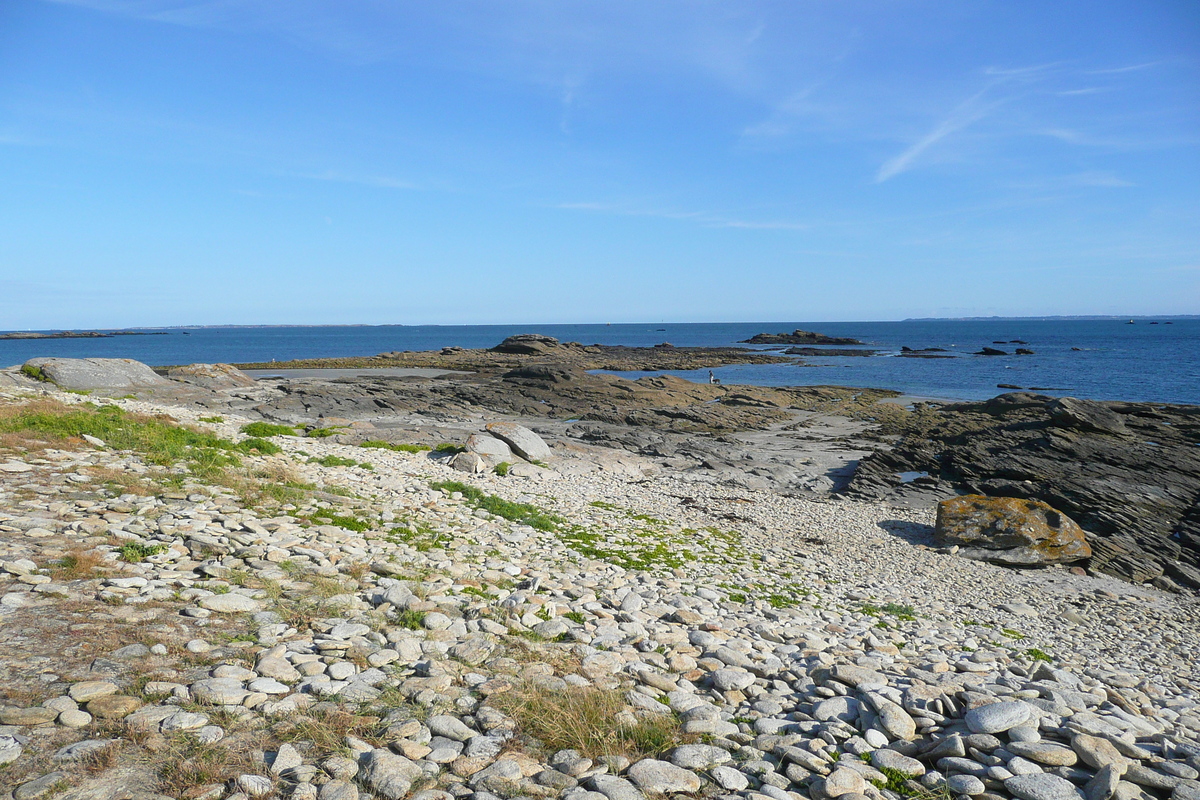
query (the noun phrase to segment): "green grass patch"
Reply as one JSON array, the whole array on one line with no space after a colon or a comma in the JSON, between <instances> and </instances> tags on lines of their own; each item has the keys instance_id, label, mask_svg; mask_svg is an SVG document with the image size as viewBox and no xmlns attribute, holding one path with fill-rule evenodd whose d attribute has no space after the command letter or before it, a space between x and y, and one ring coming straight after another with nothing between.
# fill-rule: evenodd
<instances>
[{"instance_id":1,"label":"green grass patch","mask_svg":"<svg viewBox=\"0 0 1200 800\"><path fill-rule=\"evenodd\" d=\"M39 367L27 364L25 364L20 369L21 373L40 382L50 382L50 380Z\"/></svg>"},{"instance_id":2,"label":"green grass patch","mask_svg":"<svg viewBox=\"0 0 1200 800\"><path fill-rule=\"evenodd\" d=\"M313 518L313 521L323 524L328 524L348 530L356 532L363 532L371 529L377 526L376 521L368 519L363 519L356 516L321 513L320 515Z\"/></svg>"},{"instance_id":3,"label":"green grass patch","mask_svg":"<svg viewBox=\"0 0 1200 800\"><path fill-rule=\"evenodd\" d=\"M508 501L494 495L487 494L475 487L457 481L431 482L431 488L449 493L459 492L468 504L508 520L529 526L541 531L552 532L559 531L566 521L533 505Z\"/></svg>"},{"instance_id":4,"label":"green grass patch","mask_svg":"<svg viewBox=\"0 0 1200 800\"><path fill-rule=\"evenodd\" d=\"M292 426L281 425L259 421L244 425L240 430L245 434L252 437L268 437L280 435L296 436L296 429Z\"/></svg>"},{"instance_id":5,"label":"green grass patch","mask_svg":"<svg viewBox=\"0 0 1200 800\"><path fill-rule=\"evenodd\" d=\"M319 427L309 430L304 434L309 438L327 438L336 435L346 428L346 426L334 426L332 427Z\"/></svg>"},{"instance_id":6,"label":"green grass patch","mask_svg":"<svg viewBox=\"0 0 1200 800\"><path fill-rule=\"evenodd\" d=\"M1026 638L1026 636L1018 631L1008 628L1002 628L1000 632L1006 637L1018 641L1022 640Z\"/></svg>"},{"instance_id":7,"label":"green grass patch","mask_svg":"<svg viewBox=\"0 0 1200 800\"><path fill-rule=\"evenodd\" d=\"M493 472L498 476L503 477L507 476L512 465L508 462L501 462L493 467Z\"/></svg>"},{"instance_id":8,"label":"green grass patch","mask_svg":"<svg viewBox=\"0 0 1200 800\"><path fill-rule=\"evenodd\" d=\"M215 424L223 423L225 421L223 417L219 416L207 416L198 418L198 421L201 422Z\"/></svg>"},{"instance_id":9,"label":"green grass patch","mask_svg":"<svg viewBox=\"0 0 1200 800\"><path fill-rule=\"evenodd\" d=\"M433 451L438 453L455 454L463 452L466 450L465 446L446 442L444 442L437 445L433 448Z\"/></svg>"},{"instance_id":10,"label":"green grass patch","mask_svg":"<svg viewBox=\"0 0 1200 800\"><path fill-rule=\"evenodd\" d=\"M429 446L420 444L398 443L392 443L380 440L370 440L361 443L359 446L363 448L370 448L383 449L397 452L418 453L432 450Z\"/></svg>"},{"instance_id":11,"label":"green grass patch","mask_svg":"<svg viewBox=\"0 0 1200 800\"><path fill-rule=\"evenodd\" d=\"M373 466L364 462L359 462L354 459L341 457L334 455L327 455L322 457L310 459L309 463L315 463L327 467L363 466L364 468L373 469Z\"/></svg>"},{"instance_id":12,"label":"green grass patch","mask_svg":"<svg viewBox=\"0 0 1200 800\"><path fill-rule=\"evenodd\" d=\"M1030 648L1025 651L1025 655L1035 661L1039 661L1052 662L1053 660L1051 656L1038 648Z\"/></svg>"},{"instance_id":13,"label":"green grass patch","mask_svg":"<svg viewBox=\"0 0 1200 800\"><path fill-rule=\"evenodd\" d=\"M129 563L139 563L154 555L164 552L166 548L164 545L147 545L140 542L126 542L119 547L117 551L119 555L120 560Z\"/></svg>"}]
</instances>

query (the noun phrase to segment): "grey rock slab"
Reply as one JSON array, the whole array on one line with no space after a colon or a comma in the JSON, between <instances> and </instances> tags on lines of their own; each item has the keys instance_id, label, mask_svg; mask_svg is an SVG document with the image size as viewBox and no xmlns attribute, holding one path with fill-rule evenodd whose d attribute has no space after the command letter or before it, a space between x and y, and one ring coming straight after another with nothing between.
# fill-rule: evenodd
<instances>
[{"instance_id":1,"label":"grey rock slab","mask_svg":"<svg viewBox=\"0 0 1200 800\"><path fill-rule=\"evenodd\" d=\"M1009 743L1006 748L1009 752L1041 764L1052 766L1070 766L1075 764L1078 759L1077 753L1072 748L1049 742L1029 742L1015 741Z\"/></svg>"},{"instance_id":2,"label":"grey rock slab","mask_svg":"<svg viewBox=\"0 0 1200 800\"><path fill-rule=\"evenodd\" d=\"M916 734L916 724L913 718L899 705L891 701L881 700L875 703L878 715L878 725L892 738L908 741L914 738Z\"/></svg>"},{"instance_id":3,"label":"grey rock slab","mask_svg":"<svg viewBox=\"0 0 1200 800\"><path fill-rule=\"evenodd\" d=\"M68 690L68 695L77 702L84 703L97 697L114 694L119 691L119 687L110 681L84 681L72 685Z\"/></svg>"},{"instance_id":4,"label":"grey rock slab","mask_svg":"<svg viewBox=\"0 0 1200 800\"><path fill-rule=\"evenodd\" d=\"M726 668L715 671L712 675L713 684L721 691L739 690L747 688L755 683L756 677L751 673L741 668Z\"/></svg>"},{"instance_id":5,"label":"grey rock slab","mask_svg":"<svg viewBox=\"0 0 1200 800\"><path fill-rule=\"evenodd\" d=\"M1113 743L1106 739L1086 734L1075 734L1071 740L1071 747L1085 764L1094 768L1099 769L1109 765L1115 766L1122 774L1131 761L1121 753Z\"/></svg>"},{"instance_id":6,"label":"grey rock slab","mask_svg":"<svg viewBox=\"0 0 1200 800\"><path fill-rule=\"evenodd\" d=\"M609 800L645 800L645 795L629 781L613 775L602 774L593 776L588 782L589 787Z\"/></svg>"},{"instance_id":7,"label":"grey rock slab","mask_svg":"<svg viewBox=\"0 0 1200 800\"><path fill-rule=\"evenodd\" d=\"M531 461L548 459L552 454L551 449L543 439L531 430L515 423L507 422L491 422L486 427L487 431L509 445L514 452L526 459Z\"/></svg>"},{"instance_id":8,"label":"grey rock slab","mask_svg":"<svg viewBox=\"0 0 1200 800\"><path fill-rule=\"evenodd\" d=\"M691 793L698 792L702 785L701 778L689 770L655 759L643 759L630 767L627 773L631 781L642 790L658 793L680 792Z\"/></svg>"},{"instance_id":9,"label":"grey rock slab","mask_svg":"<svg viewBox=\"0 0 1200 800\"><path fill-rule=\"evenodd\" d=\"M812 712L813 718L819 721L825 721L838 720L850 723L856 722L859 716L860 703L856 698L845 696L823 699L815 705Z\"/></svg>"},{"instance_id":10,"label":"grey rock slab","mask_svg":"<svg viewBox=\"0 0 1200 800\"><path fill-rule=\"evenodd\" d=\"M427 726L434 735L461 742L465 742L480 734L467 726L459 718L449 715L436 715L428 719Z\"/></svg>"},{"instance_id":11,"label":"grey rock slab","mask_svg":"<svg viewBox=\"0 0 1200 800\"><path fill-rule=\"evenodd\" d=\"M419 766L408 759L384 749L375 749L368 752L363 759L363 766L360 774L362 780L372 791L388 800L400 800L408 794L414 781L422 776L423 772Z\"/></svg>"},{"instance_id":12,"label":"grey rock slab","mask_svg":"<svg viewBox=\"0 0 1200 800\"><path fill-rule=\"evenodd\" d=\"M14 800L38 800L48 794L55 787L66 778L66 773L54 771L22 784L14 790L12 795Z\"/></svg>"},{"instance_id":13,"label":"grey rock slab","mask_svg":"<svg viewBox=\"0 0 1200 800\"><path fill-rule=\"evenodd\" d=\"M710 745L696 744L692 745L681 745L670 751L667 755L667 760L674 765L682 768L695 770L708 769L729 762L732 758L731 754L722 748Z\"/></svg>"},{"instance_id":14,"label":"grey rock slab","mask_svg":"<svg viewBox=\"0 0 1200 800\"><path fill-rule=\"evenodd\" d=\"M318 795L318 800L359 800L360 794L358 788L354 783L344 780L332 780L321 786ZM295 797L295 793L291 796Z\"/></svg>"},{"instance_id":15,"label":"grey rock slab","mask_svg":"<svg viewBox=\"0 0 1200 800\"><path fill-rule=\"evenodd\" d=\"M866 782L861 773L847 767L840 767L832 771L830 775L826 777L824 786L826 794L830 797L838 797L852 793L862 794L866 788Z\"/></svg>"},{"instance_id":16,"label":"grey rock slab","mask_svg":"<svg viewBox=\"0 0 1200 800\"><path fill-rule=\"evenodd\" d=\"M1027 722L1034 713L1034 709L1027 704L1019 701L1003 701L971 709L965 716L965 721L969 729L974 733L992 734L1002 732Z\"/></svg>"},{"instance_id":17,"label":"grey rock slab","mask_svg":"<svg viewBox=\"0 0 1200 800\"><path fill-rule=\"evenodd\" d=\"M1098 770L1094 776L1086 783L1083 790L1086 800L1109 800L1114 794L1120 782L1124 767L1114 764L1107 764Z\"/></svg>"},{"instance_id":18,"label":"grey rock slab","mask_svg":"<svg viewBox=\"0 0 1200 800\"><path fill-rule=\"evenodd\" d=\"M870 764L877 769L888 769L895 770L918 777L925 774L926 770L925 766L918 760L889 749L878 749L870 753Z\"/></svg>"},{"instance_id":19,"label":"grey rock slab","mask_svg":"<svg viewBox=\"0 0 1200 800\"><path fill-rule=\"evenodd\" d=\"M982 794L986 791L986 787L983 781L973 775L960 774L950 776L946 778L946 786L954 795L964 795L973 796Z\"/></svg>"},{"instance_id":20,"label":"grey rock slab","mask_svg":"<svg viewBox=\"0 0 1200 800\"><path fill-rule=\"evenodd\" d=\"M222 613L250 613L262 611L262 603L244 595L234 593L206 596L199 599L198 604L205 609Z\"/></svg>"},{"instance_id":21,"label":"grey rock slab","mask_svg":"<svg viewBox=\"0 0 1200 800\"><path fill-rule=\"evenodd\" d=\"M198 681L190 687L193 696L198 702L215 705L239 705L249 694L240 680L232 678L210 678Z\"/></svg>"},{"instance_id":22,"label":"grey rock slab","mask_svg":"<svg viewBox=\"0 0 1200 800\"><path fill-rule=\"evenodd\" d=\"M161 387L176 386L174 382L160 376L145 364L131 359L107 358L85 358L79 359L57 358L35 358L26 362L27 366L36 367L52 382L63 389L82 390Z\"/></svg>"},{"instance_id":23,"label":"grey rock slab","mask_svg":"<svg viewBox=\"0 0 1200 800\"><path fill-rule=\"evenodd\" d=\"M731 767L723 766L719 766L712 769L710 773L714 781L724 790L736 792L744 790L749 786L749 780L747 776L738 770Z\"/></svg>"},{"instance_id":24,"label":"grey rock slab","mask_svg":"<svg viewBox=\"0 0 1200 800\"><path fill-rule=\"evenodd\" d=\"M103 748L115 741L108 739L97 739L93 740L85 740L65 746L56 751L53 757L54 761L74 761L84 757L89 753Z\"/></svg>"},{"instance_id":25,"label":"grey rock slab","mask_svg":"<svg viewBox=\"0 0 1200 800\"><path fill-rule=\"evenodd\" d=\"M1042 774L1018 775L1004 781L1004 788L1012 795L1020 800L1081 800L1082 795L1071 782L1056 775L1041 773Z\"/></svg>"}]
</instances>

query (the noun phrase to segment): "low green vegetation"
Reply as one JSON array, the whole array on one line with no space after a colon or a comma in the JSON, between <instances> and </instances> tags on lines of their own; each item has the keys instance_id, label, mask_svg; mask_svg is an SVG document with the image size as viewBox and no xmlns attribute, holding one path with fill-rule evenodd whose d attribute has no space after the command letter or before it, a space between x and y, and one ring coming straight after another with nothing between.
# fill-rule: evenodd
<instances>
[{"instance_id":1,"label":"low green vegetation","mask_svg":"<svg viewBox=\"0 0 1200 800\"><path fill-rule=\"evenodd\" d=\"M21 373L40 382L50 382L50 380L39 367L27 364L25 364L20 369Z\"/></svg>"},{"instance_id":2,"label":"low green vegetation","mask_svg":"<svg viewBox=\"0 0 1200 800\"><path fill-rule=\"evenodd\" d=\"M493 472L498 476L503 477L508 475L511 465L509 462L501 462L493 467Z\"/></svg>"},{"instance_id":3,"label":"low green vegetation","mask_svg":"<svg viewBox=\"0 0 1200 800\"><path fill-rule=\"evenodd\" d=\"M392 443L380 440L370 440L361 443L359 446L365 448L370 448L383 449L397 452L418 453L431 450L430 446L420 444L398 443Z\"/></svg>"},{"instance_id":4,"label":"low green vegetation","mask_svg":"<svg viewBox=\"0 0 1200 800\"><path fill-rule=\"evenodd\" d=\"M455 454L465 452L466 448L464 446L448 442L444 442L437 445L433 448L433 451L439 453Z\"/></svg>"},{"instance_id":5,"label":"low green vegetation","mask_svg":"<svg viewBox=\"0 0 1200 800\"><path fill-rule=\"evenodd\" d=\"M326 524L331 525L355 532L363 532L375 528L378 524L376 520L362 518L352 515L341 515L322 512L318 515L313 517L311 521L320 524Z\"/></svg>"},{"instance_id":6,"label":"low green vegetation","mask_svg":"<svg viewBox=\"0 0 1200 800\"><path fill-rule=\"evenodd\" d=\"M258 421L244 425L240 430L248 436L255 437L268 437L280 435L296 436L296 430L294 427Z\"/></svg>"},{"instance_id":7,"label":"low green vegetation","mask_svg":"<svg viewBox=\"0 0 1200 800\"><path fill-rule=\"evenodd\" d=\"M468 504L500 517L547 532L556 532L566 524L565 520L530 504L515 503L496 496L487 494L475 487L456 481L430 483L433 489L450 493L459 492Z\"/></svg>"},{"instance_id":8,"label":"low green vegetation","mask_svg":"<svg viewBox=\"0 0 1200 800\"><path fill-rule=\"evenodd\" d=\"M308 463L315 463L327 467L354 466L358 466L364 469L370 470L374 469L373 465L367 462L360 462L354 459L341 457L334 455L328 455L318 458L311 458Z\"/></svg>"},{"instance_id":9,"label":"low green vegetation","mask_svg":"<svg viewBox=\"0 0 1200 800\"><path fill-rule=\"evenodd\" d=\"M347 426L333 426L331 427L317 427L309 430L304 434L309 438L327 438L336 435L342 431Z\"/></svg>"},{"instance_id":10,"label":"low green vegetation","mask_svg":"<svg viewBox=\"0 0 1200 800\"><path fill-rule=\"evenodd\" d=\"M1038 648L1030 648L1025 651L1026 656L1035 661L1039 661L1052 662L1053 660L1050 655Z\"/></svg>"},{"instance_id":11,"label":"low green vegetation","mask_svg":"<svg viewBox=\"0 0 1200 800\"><path fill-rule=\"evenodd\" d=\"M139 563L154 555L161 553L166 549L164 545L149 545L139 542L127 542L118 547L118 552L120 560L128 563Z\"/></svg>"},{"instance_id":12,"label":"low green vegetation","mask_svg":"<svg viewBox=\"0 0 1200 800\"><path fill-rule=\"evenodd\" d=\"M198 418L198 421L201 422L215 424L219 424L224 422L224 418L220 416L207 416Z\"/></svg>"}]
</instances>

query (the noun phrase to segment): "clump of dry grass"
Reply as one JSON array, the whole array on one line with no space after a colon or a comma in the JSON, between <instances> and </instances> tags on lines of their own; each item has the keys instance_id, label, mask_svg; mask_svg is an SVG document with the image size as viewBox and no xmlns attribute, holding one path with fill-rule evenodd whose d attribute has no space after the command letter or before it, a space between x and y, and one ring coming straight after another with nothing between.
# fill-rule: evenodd
<instances>
[{"instance_id":1,"label":"clump of dry grass","mask_svg":"<svg viewBox=\"0 0 1200 800\"><path fill-rule=\"evenodd\" d=\"M243 774L260 774L263 766L252 756L256 748L252 742L223 740L212 744L201 744L191 735L182 735L173 739L167 749L158 756L158 791L173 797L187 797L189 791L207 785L228 783Z\"/></svg>"},{"instance_id":2,"label":"clump of dry grass","mask_svg":"<svg viewBox=\"0 0 1200 800\"><path fill-rule=\"evenodd\" d=\"M282 742L305 743L308 754L322 757L347 751L346 736L353 736L377 746L382 746L379 717L357 715L338 709L330 708L315 710L309 714L287 719L273 726L272 733Z\"/></svg>"},{"instance_id":3,"label":"clump of dry grass","mask_svg":"<svg viewBox=\"0 0 1200 800\"><path fill-rule=\"evenodd\" d=\"M87 473L98 481L122 494L132 494L138 496L148 496L161 493L163 488L153 475L140 474L110 467L101 467L97 466L88 468Z\"/></svg>"},{"instance_id":4,"label":"clump of dry grass","mask_svg":"<svg viewBox=\"0 0 1200 800\"><path fill-rule=\"evenodd\" d=\"M73 548L64 555L48 565L53 576L61 580L77 580L95 577L97 571L103 569L107 563L104 554L94 549Z\"/></svg>"},{"instance_id":5,"label":"clump of dry grass","mask_svg":"<svg viewBox=\"0 0 1200 800\"><path fill-rule=\"evenodd\" d=\"M656 756L690 739L682 732L675 716L671 713L631 718L622 690L607 690L592 686L568 686L565 690L557 691L533 681L521 681L509 692L490 696L488 702L516 721L519 733L536 740L544 750L551 752L563 749L574 749L591 758L607 755L623 755L633 759Z\"/></svg>"}]
</instances>

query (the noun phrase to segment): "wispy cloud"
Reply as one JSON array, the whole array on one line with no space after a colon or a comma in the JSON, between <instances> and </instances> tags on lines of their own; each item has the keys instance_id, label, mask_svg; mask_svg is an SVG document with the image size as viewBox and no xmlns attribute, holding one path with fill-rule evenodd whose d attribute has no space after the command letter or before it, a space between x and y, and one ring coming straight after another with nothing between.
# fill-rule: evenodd
<instances>
[{"instance_id":1,"label":"wispy cloud","mask_svg":"<svg viewBox=\"0 0 1200 800\"><path fill-rule=\"evenodd\" d=\"M353 174L330 170L318 173L293 173L292 177L314 180L332 182L353 184L386 189L412 190L421 189L419 185L413 182L394 178L389 176Z\"/></svg>"},{"instance_id":2,"label":"wispy cloud","mask_svg":"<svg viewBox=\"0 0 1200 800\"><path fill-rule=\"evenodd\" d=\"M984 89L961 103L924 136L899 155L883 164L876 175L876 183L882 183L910 169L919 157L942 140L984 118L1004 101L983 102L990 89Z\"/></svg>"},{"instance_id":3,"label":"wispy cloud","mask_svg":"<svg viewBox=\"0 0 1200 800\"><path fill-rule=\"evenodd\" d=\"M1153 61L1120 67L1088 70L1083 71L1083 74L1096 75L1103 75L1120 74L1139 71L1152 68L1160 65L1162 61Z\"/></svg>"},{"instance_id":4,"label":"wispy cloud","mask_svg":"<svg viewBox=\"0 0 1200 800\"><path fill-rule=\"evenodd\" d=\"M652 208L621 204L596 202L567 202L558 204L554 207L566 210L585 211L623 216L655 218L694 222L710 228L723 228L757 230L791 230L796 231L813 229L813 225L809 223L781 220L753 220L736 218L704 211L688 211Z\"/></svg>"}]
</instances>

